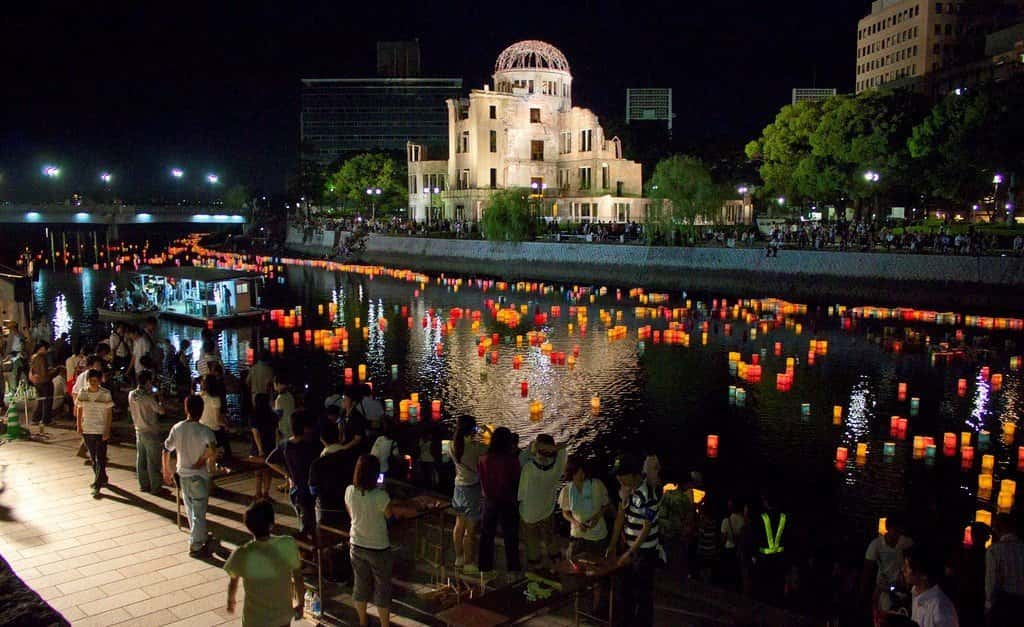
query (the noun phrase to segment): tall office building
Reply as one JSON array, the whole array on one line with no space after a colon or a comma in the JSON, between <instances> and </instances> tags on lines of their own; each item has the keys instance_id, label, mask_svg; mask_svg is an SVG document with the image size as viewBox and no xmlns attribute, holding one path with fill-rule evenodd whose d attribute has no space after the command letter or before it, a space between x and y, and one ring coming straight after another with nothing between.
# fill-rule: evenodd
<instances>
[{"instance_id":1,"label":"tall office building","mask_svg":"<svg viewBox=\"0 0 1024 627\"><path fill-rule=\"evenodd\" d=\"M811 102L824 100L837 94L836 88L792 88L792 99L791 104L796 104L799 102L811 101Z\"/></svg>"},{"instance_id":2,"label":"tall office building","mask_svg":"<svg viewBox=\"0 0 1024 627\"><path fill-rule=\"evenodd\" d=\"M380 76L373 78L302 78L300 132L304 148L320 163L329 163L357 152L368 151L403 151L409 141L432 146L446 146L448 142L448 114L446 101L462 94L462 78L420 78L420 59L418 42L382 42L378 44L377 70Z\"/></svg>"},{"instance_id":3,"label":"tall office building","mask_svg":"<svg viewBox=\"0 0 1024 627\"><path fill-rule=\"evenodd\" d=\"M958 81L963 67L983 60L986 36L1013 23L1020 18L1024 3L1019 0L975 0L967 2L933 2L922 0L877 0L872 3L871 13L858 22L856 65L856 92L885 86L896 87L913 86L924 91L941 92L944 85Z\"/></svg>"}]
</instances>

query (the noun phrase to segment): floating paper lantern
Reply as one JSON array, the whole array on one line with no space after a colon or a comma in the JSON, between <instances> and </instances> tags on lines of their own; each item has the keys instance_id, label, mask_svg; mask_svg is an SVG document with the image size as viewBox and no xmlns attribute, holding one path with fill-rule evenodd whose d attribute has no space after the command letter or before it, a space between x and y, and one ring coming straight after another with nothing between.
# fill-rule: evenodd
<instances>
[{"instance_id":1,"label":"floating paper lantern","mask_svg":"<svg viewBox=\"0 0 1024 627\"><path fill-rule=\"evenodd\" d=\"M990 511L985 510L976 510L975 522L983 523L991 527L992 520L992 516Z\"/></svg>"},{"instance_id":2,"label":"floating paper lantern","mask_svg":"<svg viewBox=\"0 0 1024 627\"><path fill-rule=\"evenodd\" d=\"M936 446L933 444L926 444L924 452L926 460L934 460L936 455Z\"/></svg>"},{"instance_id":3,"label":"floating paper lantern","mask_svg":"<svg viewBox=\"0 0 1024 627\"><path fill-rule=\"evenodd\" d=\"M988 454L982 455L981 470L982 473L987 473L991 474L994 469L994 455Z\"/></svg>"},{"instance_id":4,"label":"floating paper lantern","mask_svg":"<svg viewBox=\"0 0 1024 627\"><path fill-rule=\"evenodd\" d=\"M835 405L833 408L833 424L837 425L841 424L842 418L842 412L843 408L839 405Z\"/></svg>"},{"instance_id":5,"label":"floating paper lantern","mask_svg":"<svg viewBox=\"0 0 1024 627\"><path fill-rule=\"evenodd\" d=\"M398 378L399 369L397 364L392 364L391 367L391 377L393 381L396 381Z\"/></svg>"},{"instance_id":6,"label":"floating paper lantern","mask_svg":"<svg viewBox=\"0 0 1024 627\"><path fill-rule=\"evenodd\" d=\"M529 392L529 385L527 380L521 380L520 385L521 397L527 397Z\"/></svg>"},{"instance_id":7,"label":"floating paper lantern","mask_svg":"<svg viewBox=\"0 0 1024 627\"><path fill-rule=\"evenodd\" d=\"M592 412L596 414L600 411L600 400L599 396L593 396L591 399L590 404Z\"/></svg>"},{"instance_id":8,"label":"floating paper lantern","mask_svg":"<svg viewBox=\"0 0 1024 627\"><path fill-rule=\"evenodd\" d=\"M742 388L738 388L736 394L736 405L740 407L745 406L746 394L746 390Z\"/></svg>"},{"instance_id":9,"label":"floating paper lantern","mask_svg":"<svg viewBox=\"0 0 1024 627\"><path fill-rule=\"evenodd\" d=\"M983 366L980 371L981 378L987 382L990 378L990 370L989 366Z\"/></svg>"},{"instance_id":10,"label":"floating paper lantern","mask_svg":"<svg viewBox=\"0 0 1024 627\"><path fill-rule=\"evenodd\" d=\"M346 385L351 385L353 382L354 376L352 368L344 368L344 381Z\"/></svg>"},{"instance_id":11,"label":"floating paper lantern","mask_svg":"<svg viewBox=\"0 0 1024 627\"><path fill-rule=\"evenodd\" d=\"M292 343L297 346L300 342L300 333L297 331L292 333Z\"/></svg>"},{"instance_id":12,"label":"floating paper lantern","mask_svg":"<svg viewBox=\"0 0 1024 627\"><path fill-rule=\"evenodd\" d=\"M384 400L385 415L391 417L394 415L394 400L389 398Z\"/></svg>"},{"instance_id":13,"label":"floating paper lantern","mask_svg":"<svg viewBox=\"0 0 1024 627\"><path fill-rule=\"evenodd\" d=\"M997 497L997 508L999 513L1009 513L1013 506L1015 497L1014 494L1000 491Z\"/></svg>"},{"instance_id":14,"label":"floating paper lantern","mask_svg":"<svg viewBox=\"0 0 1024 627\"><path fill-rule=\"evenodd\" d=\"M365 364L358 364L358 375L359 381L365 381L367 374L367 368Z\"/></svg>"},{"instance_id":15,"label":"floating paper lantern","mask_svg":"<svg viewBox=\"0 0 1024 627\"><path fill-rule=\"evenodd\" d=\"M1003 375L998 373L991 375L991 380L990 380L992 392L998 392L1001 390L1003 379Z\"/></svg>"},{"instance_id":16,"label":"floating paper lantern","mask_svg":"<svg viewBox=\"0 0 1024 627\"><path fill-rule=\"evenodd\" d=\"M839 464L846 464L848 457L848 451L847 447L843 446L839 446L836 450L836 456L835 461Z\"/></svg>"},{"instance_id":17,"label":"floating paper lantern","mask_svg":"<svg viewBox=\"0 0 1024 627\"><path fill-rule=\"evenodd\" d=\"M975 452L973 447L969 446L961 446L961 464L962 468L967 469L971 468L973 464Z\"/></svg>"},{"instance_id":18,"label":"floating paper lantern","mask_svg":"<svg viewBox=\"0 0 1024 627\"><path fill-rule=\"evenodd\" d=\"M540 400L535 400L530 403L530 417L531 421L538 421L542 418L543 412L543 404Z\"/></svg>"},{"instance_id":19,"label":"floating paper lantern","mask_svg":"<svg viewBox=\"0 0 1024 627\"><path fill-rule=\"evenodd\" d=\"M442 405L441 400L437 399L433 399L431 402L431 410L433 419L437 420L440 419L442 411Z\"/></svg>"},{"instance_id":20,"label":"floating paper lantern","mask_svg":"<svg viewBox=\"0 0 1024 627\"><path fill-rule=\"evenodd\" d=\"M409 415L410 401L407 399L401 399L399 403L399 416L401 421L404 422L408 421Z\"/></svg>"},{"instance_id":21,"label":"floating paper lantern","mask_svg":"<svg viewBox=\"0 0 1024 627\"><path fill-rule=\"evenodd\" d=\"M419 406L420 402L420 396L418 392L414 392L410 394L410 404L413 405Z\"/></svg>"},{"instance_id":22,"label":"floating paper lantern","mask_svg":"<svg viewBox=\"0 0 1024 627\"><path fill-rule=\"evenodd\" d=\"M891 457L895 455L895 442L888 441L883 444L883 455L886 457Z\"/></svg>"},{"instance_id":23,"label":"floating paper lantern","mask_svg":"<svg viewBox=\"0 0 1024 627\"><path fill-rule=\"evenodd\" d=\"M957 392L958 396L963 397L966 395L967 389L967 380L963 378L959 378L957 384Z\"/></svg>"},{"instance_id":24,"label":"floating paper lantern","mask_svg":"<svg viewBox=\"0 0 1024 627\"><path fill-rule=\"evenodd\" d=\"M983 452L988 450L990 446L991 442L991 434L986 430L981 430L978 434L978 449Z\"/></svg>"},{"instance_id":25,"label":"floating paper lantern","mask_svg":"<svg viewBox=\"0 0 1024 627\"><path fill-rule=\"evenodd\" d=\"M960 433L960 443L961 447L970 446L972 439L972 433L964 431Z\"/></svg>"},{"instance_id":26,"label":"floating paper lantern","mask_svg":"<svg viewBox=\"0 0 1024 627\"><path fill-rule=\"evenodd\" d=\"M983 472L978 478L978 487L979 491L983 492L987 491L991 491L993 484L993 478L992 474Z\"/></svg>"},{"instance_id":27,"label":"floating paper lantern","mask_svg":"<svg viewBox=\"0 0 1024 627\"><path fill-rule=\"evenodd\" d=\"M943 438L943 447L944 455L951 456L955 454L957 440L955 432L945 432Z\"/></svg>"},{"instance_id":28,"label":"floating paper lantern","mask_svg":"<svg viewBox=\"0 0 1024 627\"><path fill-rule=\"evenodd\" d=\"M907 388L907 384L904 382L900 382L898 385L898 392L897 396L898 400L902 402L906 400Z\"/></svg>"},{"instance_id":29,"label":"floating paper lantern","mask_svg":"<svg viewBox=\"0 0 1024 627\"><path fill-rule=\"evenodd\" d=\"M919 411L920 403L920 399L917 397L911 397L910 402L910 414L912 417L918 415Z\"/></svg>"},{"instance_id":30,"label":"floating paper lantern","mask_svg":"<svg viewBox=\"0 0 1024 627\"><path fill-rule=\"evenodd\" d=\"M868 450L868 444L863 442L857 444L856 453L858 460L863 460L867 456Z\"/></svg>"},{"instance_id":31,"label":"floating paper lantern","mask_svg":"<svg viewBox=\"0 0 1024 627\"><path fill-rule=\"evenodd\" d=\"M719 449L719 436L714 434L709 434L706 441L707 457L710 458L717 458Z\"/></svg>"},{"instance_id":32,"label":"floating paper lantern","mask_svg":"<svg viewBox=\"0 0 1024 627\"><path fill-rule=\"evenodd\" d=\"M881 517L878 521L877 529L878 535L884 535L887 530L887 517Z\"/></svg>"}]
</instances>

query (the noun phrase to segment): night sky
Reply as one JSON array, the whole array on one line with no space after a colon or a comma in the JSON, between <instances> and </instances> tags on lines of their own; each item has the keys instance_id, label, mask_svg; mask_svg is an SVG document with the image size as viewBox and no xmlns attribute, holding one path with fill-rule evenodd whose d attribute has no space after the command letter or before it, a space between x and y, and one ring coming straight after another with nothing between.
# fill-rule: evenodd
<instances>
[{"instance_id":1,"label":"night sky","mask_svg":"<svg viewBox=\"0 0 1024 627\"><path fill-rule=\"evenodd\" d=\"M62 165L66 191L95 189L102 169L114 172L117 187L128 197L173 193L168 168L180 164L195 186L205 171L217 171L225 184L240 182L259 192L281 193L298 160L299 78L373 76L376 40L420 38L424 76L462 77L467 89L487 83L496 56L507 45L520 39L542 39L563 50L574 74L574 104L592 108L602 117L623 117L625 87L674 87L677 145L691 153L708 153L711 146L741 149L789 100L793 86L835 87L848 92L853 86L856 21L871 8L868 0L662 2L612 1L566 3L542 2L445 3L441 2L210 2L201 4L152 2L54 4L21 2L6 4L0 34L4 88L0 103L0 200L22 200L41 195L41 166L48 161Z\"/></svg>"}]
</instances>

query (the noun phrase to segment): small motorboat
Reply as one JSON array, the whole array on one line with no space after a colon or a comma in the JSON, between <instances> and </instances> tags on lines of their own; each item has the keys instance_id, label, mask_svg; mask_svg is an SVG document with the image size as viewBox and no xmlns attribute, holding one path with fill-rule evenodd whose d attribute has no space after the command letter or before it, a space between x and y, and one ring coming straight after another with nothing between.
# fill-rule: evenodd
<instances>
[{"instance_id":1,"label":"small motorboat","mask_svg":"<svg viewBox=\"0 0 1024 627\"><path fill-rule=\"evenodd\" d=\"M119 310L97 307L98 316L102 319L123 321L130 322L141 322L148 318L157 316L160 313L158 308L139 310Z\"/></svg>"}]
</instances>

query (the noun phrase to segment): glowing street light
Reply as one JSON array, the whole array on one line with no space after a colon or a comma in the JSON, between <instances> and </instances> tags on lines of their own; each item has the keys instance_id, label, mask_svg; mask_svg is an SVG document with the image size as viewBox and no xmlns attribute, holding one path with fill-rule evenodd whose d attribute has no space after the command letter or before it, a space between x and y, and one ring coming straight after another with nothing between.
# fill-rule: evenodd
<instances>
[{"instance_id":1,"label":"glowing street light","mask_svg":"<svg viewBox=\"0 0 1024 627\"><path fill-rule=\"evenodd\" d=\"M112 176L113 175L108 172L104 172L100 174L100 178L105 184L109 185L112 181Z\"/></svg>"},{"instance_id":2,"label":"glowing street light","mask_svg":"<svg viewBox=\"0 0 1024 627\"><path fill-rule=\"evenodd\" d=\"M749 189L747 186L739 186L736 191L741 195L745 195L748 193Z\"/></svg>"},{"instance_id":3,"label":"glowing street light","mask_svg":"<svg viewBox=\"0 0 1024 627\"><path fill-rule=\"evenodd\" d=\"M429 204L426 211L426 220L428 226L430 223L431 215L433 207L433 196L440 193L441 191L440 187L434 186L436 187L425 187L422 193L429 196Z\"/></svg>"},{"instance_id":4,"label":"glowing street light","mask_svg":"<svg viewBox=\"0 0 1024 627\"><path fill-rule=\"evenodd\" d=\"M208 175L207 173L206 180L211 184L217 184L219 181L219 176L213 173L209 173Z\"/></svg>"},{"instance_id":5,"label":"glowing street light","mask_svg":"<svg viewBox=\"0 0 1024 627\"><path fill-rule=\"evenodd\" d=\"M382 195L382 189L378 187L372 187L366 189L366 194L370 197L371 201L371 219L375 221L375 197Z\"/></svg>"},{"instance_id":6,"label":"glowing street light","mask_svg":"<svg viewBox=\"0 0 1024 627\"><path fill-rule=\"evenodd\" d=\"M780 196L780 197L777 198L777 202L779 206L781 206L785 204L785 198Z\"/></svg>"},{"instance_id":7,"label":"glowing street light","mask_svg":"<svg viewBox=\"0 0 1024 627\"><path fill-rule=\"evenodd\" d=\"M51 179L55 179L59 177L61 172L60 168L56 166L52 165L45 165L42 169L43 175Z\"/></svg>"},{"instance_id":8,"label":"glowing street light","mask_svg":"<svg viewBox=\"0 0 1024 627\"><path fill-rule=\"evenodd\" d=\"M998 185L1002 183L1003 183L1003 177L1001 174L997 173L993 176L993 181L992 179L993 184Z\"/></svg>"},{"instance_id":9,"label":"glowing street light","mask_svg":"<svg viewBox=\"0 0 1024 627\"><path fill-rule=\"evenodd\" d=\"M866 182L872 183L880 181L880 175L876 172L872 171L868 171L864 173L864 178Z\"/></svg>"},{"instance_id":10,"label":"glowing street light","mask_svg":"<svg viewBox=\"0 0 1024 627\"><path fill-rule=\"evenodd\" d=\"M177 179L181 179L184 175L184 171L179 168L172 168L170 173L173 178Z\"/></svg>"}]
</instances>

